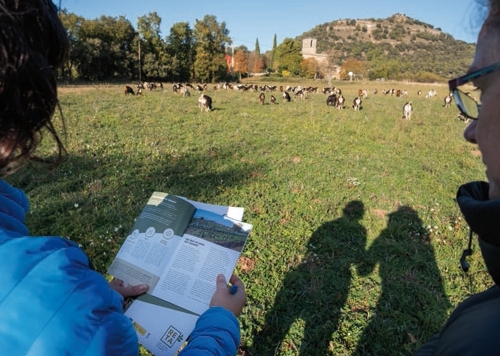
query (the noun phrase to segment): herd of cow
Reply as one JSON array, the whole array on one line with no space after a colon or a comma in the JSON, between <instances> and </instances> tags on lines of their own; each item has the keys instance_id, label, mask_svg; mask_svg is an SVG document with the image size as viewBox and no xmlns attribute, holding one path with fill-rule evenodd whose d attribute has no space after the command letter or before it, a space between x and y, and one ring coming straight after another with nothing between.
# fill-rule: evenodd
<instances>
[{"instance_id":1,"label":"herd of cow","mask_svg":"<svg viewBox=\"0 0 500 356\"><path fill-rule=\"evenodd\" d=\"M266 85L259 86L255 84L243 84L222 83L214 85L213 89L218 90L222 89L227 90L260 92L258 102L264 106L266 99L266 94L270 92L270 101L272 105L278 103L274 93L280 91L283 102L288 102L292 101L292 97L303 100L311 93L322 93L327 96L325 105L334 107L340 110L344 109L346 104L346 100L342 93L341 89L334 87L325 87L321 90L317 87L286 86ZM189 83L184 84L180 83L174 83L171 90L175 93L179 93L184 96L190 96L190 91L197 91L201 94L198 99L198 105L201 111L212 111L212 98L204 93L208 90L207 84L199 85L201 84L193 85ZM153 90L159 88L163 91L164 87L162 83L148 83L137 84L136 92L131 86L125 85L124 90L125 95L142 95L143 89ZM368 89L359 89L356 96L352 102L352 109L358 111L362 109L362 103L364 98L368 97ZM408 97L408 91L399 89L385 89L380 92L385 95L400 97ZM413 110L413 106L412 101L408 101L403 104L402 113L402 119L410 120ZM424 96L421 90L416 91L418 97L432 98L437 95L437 91L433 89L427 92ZM444 97L444 107L450 107L453 97L451 93ZM375 95L379 92L375 88L372 93ZM458 119L465 120L463 116L457 115Z\"/></svg>"}]
</instances>

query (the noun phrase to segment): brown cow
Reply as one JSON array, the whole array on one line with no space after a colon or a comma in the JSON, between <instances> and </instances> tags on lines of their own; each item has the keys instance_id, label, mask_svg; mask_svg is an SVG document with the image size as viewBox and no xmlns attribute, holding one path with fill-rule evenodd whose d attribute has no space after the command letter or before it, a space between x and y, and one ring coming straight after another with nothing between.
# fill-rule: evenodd
<instances>
[{"instance_id":1,"label":"brown cow","mask_svg":"<svg viewBox=\"0 0 500 356\"><path fill-rule=\"evenodd\" d=\"M259 101L261 105L264 105L265 99L265 95L264 93L260 93L259 97Z\"/></svg>"}]
</instances>

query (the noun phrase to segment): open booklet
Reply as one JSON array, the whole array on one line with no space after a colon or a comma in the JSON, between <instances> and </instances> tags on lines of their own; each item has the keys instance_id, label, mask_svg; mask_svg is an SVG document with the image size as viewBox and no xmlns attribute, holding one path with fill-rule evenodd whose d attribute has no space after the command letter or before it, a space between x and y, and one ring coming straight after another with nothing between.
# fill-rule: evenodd
<instances>
[{"instance_id":1,"label":"open booklet","mask_svg":"<svg viewBox=\"0 0 500 356\"><path fill-rule=\"evenodd\" d=\"M211 298L216 288L216 276L222 273L229 280L248 237L252 226L241 221L243 216L243 208L214 205L192 201L182 197L155 191L135 222L133 227L108 270L109 274L131 285L146 283L149 287L148 292L134 300L124 313L131 318L141 344L154 354L165 356L174 355L192 331L199 316L208 309Z\"/></svg>"}]
</instances>

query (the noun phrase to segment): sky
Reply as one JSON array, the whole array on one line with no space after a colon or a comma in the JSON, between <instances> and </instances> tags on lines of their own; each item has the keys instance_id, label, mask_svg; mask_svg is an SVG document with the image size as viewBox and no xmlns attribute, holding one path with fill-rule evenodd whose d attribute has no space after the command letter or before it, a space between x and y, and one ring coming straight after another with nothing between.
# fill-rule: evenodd
<instances>
[{"instance_id":1,"label":"sky","mask_svg":"<svg viewBox=\"0 0 500 356\"><path fill-rule=\"evenodd\" d=\"M71 12L88 19L98 18L102 15L114 17L125 16L136 29L137 19L152 12L156 12L161 19L161 34L163 38L169 35L171 26L178 22L188 22L192 30L196 20L201 20L206 14L215 16L219 24L225 22L234 47L243 45L253 52L257 38L261 54L272 49L275 34L278 46L285 38L294 38L318 25L341 19L384 19L396 13L402 14L434 26L451 35L456 39L471 43L476 43L481 18L474 0L358 0L354 1L322 0L274 0L268 1L256 0L243 2L222 0L82 0L53 0L56 5Z\"/></svg>"}]
</instances>

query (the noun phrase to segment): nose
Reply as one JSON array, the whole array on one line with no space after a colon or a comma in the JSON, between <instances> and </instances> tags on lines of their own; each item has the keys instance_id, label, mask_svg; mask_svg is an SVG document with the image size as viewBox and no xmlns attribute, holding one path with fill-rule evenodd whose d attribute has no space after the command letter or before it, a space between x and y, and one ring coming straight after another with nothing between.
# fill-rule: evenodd
<instances>
[{"instance_id":1,"label":"nose","mask_svg":"<svg viewBox=\"0 0 500 356\"><path fill-rule=\"evenodd\" d=\"M477 144L476 138L476 134L477 120L473 120L466 128L464 131L464 137L466 141L471 142L469 143Z\"/></svg>"}]
</instances>

